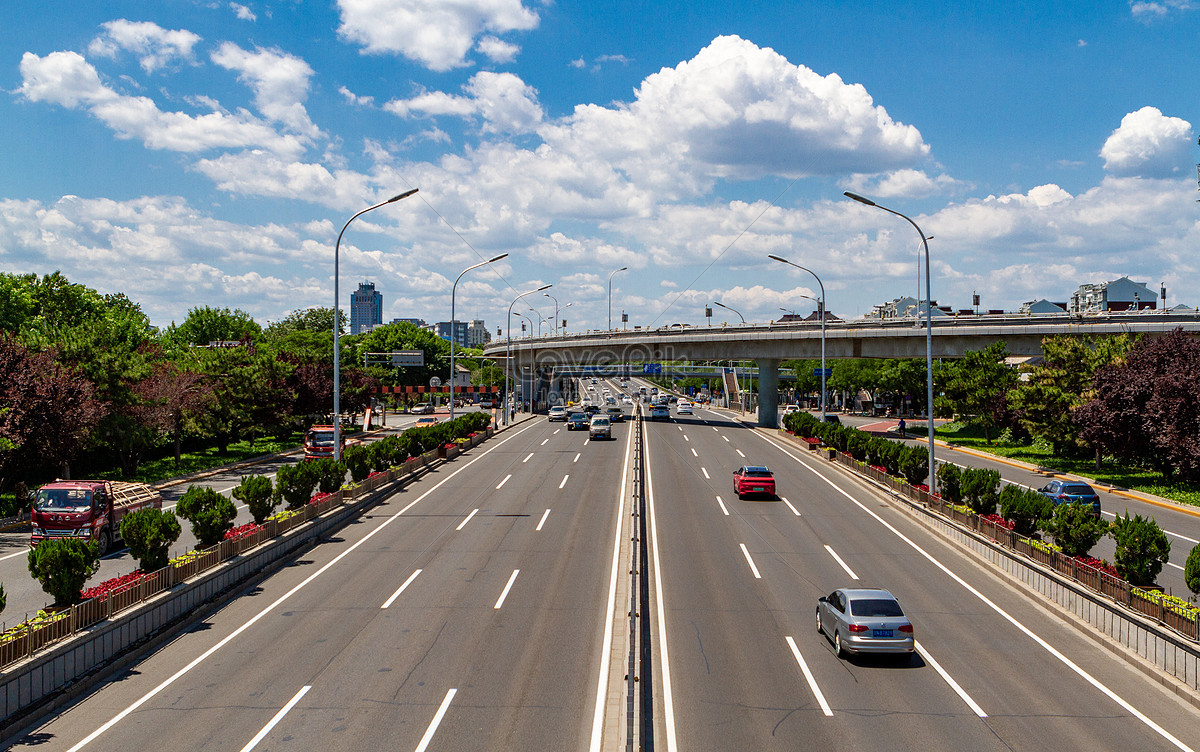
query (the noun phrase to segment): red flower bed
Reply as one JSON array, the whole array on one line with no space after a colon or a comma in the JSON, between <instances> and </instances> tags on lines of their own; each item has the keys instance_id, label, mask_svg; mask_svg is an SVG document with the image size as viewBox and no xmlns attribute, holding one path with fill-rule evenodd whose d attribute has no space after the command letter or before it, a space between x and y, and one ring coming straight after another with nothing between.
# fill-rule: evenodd
<instances>
[{"instance_id":1,"label":"red flower bed","mask_svg":"<svg viewBox=\"0 0 1200 752\"><path fill-rule=\"evenodd\" d=\"M814 437L803 437L803 441L810 443L814 443L819 444L821 439Z\"/></svg>"},{"instance_id":2,"label":"red flower bed","mask_svg":"<svg viewBox=\"0 0 1200 752\"><path fill-rule=\"evenodd\" d=\"M1106 573L1114 577L1119 577L1115 568L1110 564L1091 556L1077 556L1073 558L1081 564L1085 565Z\"/></svg>"},{"instance_id":3,"label":"red flower bed","mask_svg":"<svg viewBox=\"0 0 1200 752\"><path fill-rule=\"evenodd\" d=\"M224 536L224 540L240 540L253 534L263 527L254 522L250 522L240 526L235 527L227 531Z\"/></svg>"},{"instance_id":4,"label":"red flower bed","mask_svg":"<svg viewBox=\"0 0 1200 752\"><path fill-rule=\"evenodd\" d=\"M926 484L915 484L914 488L919 489L917 490L928 492L930 487ZM935 494L934 497L940 499L942 498L940 494Z\"/></svg>"},{"instance_id":5,"label":"red flower bed","mask_svg":"<svg viewBox=\"0 0 1200 752\"><path fill-rule=\"evenodd\" d=\"M81 591L81 598L85 600L121 593L137 585L146 575L139 570L135 571L125 575L107 580L99 585Z\"/></svg>"},{"instance_id":6,"label":"red flower bed","mask_svg":"<svg viewBox=\"0 0 1200 752\"><path fill-rule=\"evenodd\" d=\"M321 502L327 499L333 495L330 493L318 493L310 498L308 504L316 504Z\"/></svg>"},{"instance_id":7,"label":"red flower bed","mask_svg":"<svg viewBox=\"0 0 1200 752\"><path fill-rule=\"evenodd\" d=\"M885 475L890 475L885 467L877 465L871 465L870 467L875 470Z\"/></svg>"},{"instance_id":8,"label":"red flower bed","mask_svg":"<svg viewBox=\"0 0 1200 752\"><path fill-rule=\"evenodd\" d=\"M1000 527L1010 530L1014 530L1015 524L1011 521L1003 518L999 515L995 513L990 513L992 514L981 515L981 519L987 520Z\"/></svg>"}]
</instances>

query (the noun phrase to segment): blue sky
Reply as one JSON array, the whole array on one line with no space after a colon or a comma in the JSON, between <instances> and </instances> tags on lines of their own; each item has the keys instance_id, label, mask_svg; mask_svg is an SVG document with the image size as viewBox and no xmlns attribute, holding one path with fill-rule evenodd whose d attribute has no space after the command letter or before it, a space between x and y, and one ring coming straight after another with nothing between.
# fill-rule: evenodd
<instances>
[{"instance_id":1,"label":"blue sky","mask_svg":"<svg viewBox=\"0 0 1200 752\"><path fill-rule=\"evenodd\" d=\"M627 265L613 280L613 307L635 324L704 323L704 307L719 299L755 322L813 310L814 278L766 259L768 252L790 258L821 275L832 312L853 318L892 298L916 294L918 238L907 222L842 198L851 189L914 218L930 236L935 299L965 309L976 290L985 308L1011 309L1033 299L1066 300L1078 285L1125 276L1168 289L1168 304L1200 305L1195 72L1200 66L1200 9L1187 0L1093 2L597 3L524 0L165 1L4 5L0 9L0 145L0 270L19 273L55 271L105 292L126 292L161 326L202 305L243 308L264 324L305 306L331 304L334 242L354 212L413 186L421 193L358 219L341 247L342 306L358 281L371 280L384 295L385 318L449 319L451 285L462 269L500 252L511 254L493 270L475 270L458 285L458 319L483 318L494 332L516 292L551 283L571 332L606 326L608 273ZM534 298L541 316L553 316L553 302Z\"/></svg>"}]
</instances>

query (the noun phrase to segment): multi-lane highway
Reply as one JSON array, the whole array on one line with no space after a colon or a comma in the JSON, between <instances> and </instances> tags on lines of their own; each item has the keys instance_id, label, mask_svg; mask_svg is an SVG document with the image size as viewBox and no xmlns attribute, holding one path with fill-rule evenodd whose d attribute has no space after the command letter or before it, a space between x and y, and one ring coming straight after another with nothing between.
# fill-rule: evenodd
<instances>
[{"instance_id":1,"label":"multi-lane highway","mask_svg":"<svg viewBox=\"0 0 1200 752\"><path fill-rule=\"evenodd\" d=\"M61 713L38 722L14 748L71 749L625 749L623 731L612 717L599 717L610 667L627 657L609 654L609 630L626 606L613 602L613 576L628 576L619 552L622 522L629 516L633 425L616 424L613 442L596 442L540 417L518 425L407 487L340 533ZM645 426L651 601L655 746L669 750L786 749L1200 749L1199 712L1028 597L984 571L837 468L715 411L701 411ZM813 622L817 596L850 585L886 587L898 596L915 625L920 653L906 660L839 659ZM739 501L732 492L730 472L742 463L768 464L776 473L781 499Z\"/></svg>"}]
</instances>

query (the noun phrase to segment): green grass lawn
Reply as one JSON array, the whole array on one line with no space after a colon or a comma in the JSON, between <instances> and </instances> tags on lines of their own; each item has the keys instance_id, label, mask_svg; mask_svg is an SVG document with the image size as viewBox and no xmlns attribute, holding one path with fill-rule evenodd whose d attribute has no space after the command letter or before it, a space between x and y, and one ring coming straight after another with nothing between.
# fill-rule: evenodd
<instances>
[{"instance_id":1,"label":"green grass lawn","mask_svg":"<svg viewBox=\"0 0 1200 752\"><path fill-rule=\"evenodd\" d=\"M1065 458L1052 456L1049 446L1042 444L1027 445L1002 442L994 438L990 445L986 442L978 425L951 421L936 428L935 435L948 443L1036 465L1045 469L1077 475L1119 487L1151 494L1182 503L1200 506L1200 482L1166 482L1158 472L1120 465L1110 458L1103 459L1100 470L1096 470L1094 458Z\"/></svg>"}]
</instances>

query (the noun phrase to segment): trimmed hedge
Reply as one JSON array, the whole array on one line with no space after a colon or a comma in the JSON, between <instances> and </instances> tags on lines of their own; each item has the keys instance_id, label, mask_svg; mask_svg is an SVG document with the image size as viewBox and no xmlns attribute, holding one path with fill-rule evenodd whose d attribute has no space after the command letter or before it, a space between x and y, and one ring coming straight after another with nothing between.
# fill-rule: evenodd
<instances>
[{"instance_id":1,"label":"trimmed hedge","mask_svg":"<svg viewBox=\"0 0 1200 752\"><path fill-rule=\"evenodd\" d=\"M928 454L926 449L871 435L852 427L829 423L823 423L810 413L797 412L783 417L784 428L803 438L818 438L825 444L850 455L856 460L884 468L889 475L902 476L912 485L922 484L928 476Z\"/></svg>"}]
</instances>

